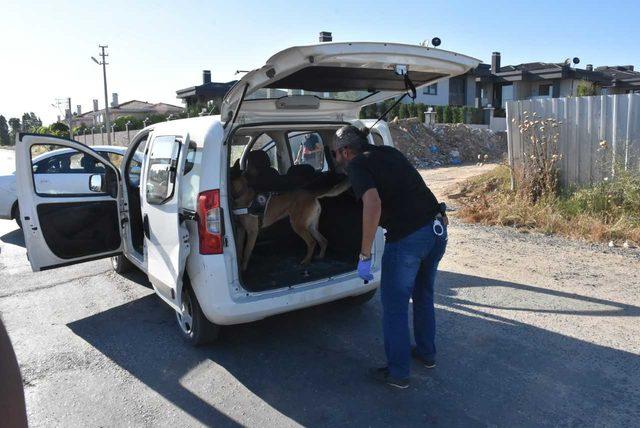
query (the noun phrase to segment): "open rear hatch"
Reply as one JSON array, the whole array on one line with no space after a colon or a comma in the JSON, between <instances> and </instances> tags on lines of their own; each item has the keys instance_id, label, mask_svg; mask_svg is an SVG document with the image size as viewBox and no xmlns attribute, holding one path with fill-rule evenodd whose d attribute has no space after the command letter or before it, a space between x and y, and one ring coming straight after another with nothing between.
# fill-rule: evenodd
<instances>
[{"instance_id":1,"label":"open rear hatch","mask_svg":"<svg viewBox=\"0 0 640 428\"><path fill-rule=\"evenodd\" d=\"M479 64L479 60L453 52L419 46L389 43L355 42L351 43L325 43L307 46L293 47L282 51L269 58L264 66L248 73L229 91L222 103L221 114L224 121L231 121L240 105L236 121L242 124L253 123L282 118L284 113L288 118L305 119L316 121L356 119L361 107L400 95L407 90L404 77L398 70L406 70L409 78L416 87L431 84L438 80L463 74Z\"/></svg>"}]
</instances>

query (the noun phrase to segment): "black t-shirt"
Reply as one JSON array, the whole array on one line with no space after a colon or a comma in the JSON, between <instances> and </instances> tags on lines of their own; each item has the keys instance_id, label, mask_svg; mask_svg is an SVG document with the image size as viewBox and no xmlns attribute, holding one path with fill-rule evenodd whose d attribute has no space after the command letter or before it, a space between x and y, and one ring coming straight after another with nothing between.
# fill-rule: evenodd
<instances>
[{"instance_id":1,"label":"black t-shirt","mask_svg":"<svg viewBox=\"0 0 640 428\"><path fill-rule=\"evenodd\" d=\"M417 170L413 167L402 153L393 147L368 145L363 153L354 158L349 164L347 170L352 187L357 197L361 198L366 191L372 188L376 188L381 199L382 209L380 225L387 229L386 239L391 242L400 240L423 226L429 221L433 219L439 210L437 199L426 185Z\"/></svg>"}]
</instances>

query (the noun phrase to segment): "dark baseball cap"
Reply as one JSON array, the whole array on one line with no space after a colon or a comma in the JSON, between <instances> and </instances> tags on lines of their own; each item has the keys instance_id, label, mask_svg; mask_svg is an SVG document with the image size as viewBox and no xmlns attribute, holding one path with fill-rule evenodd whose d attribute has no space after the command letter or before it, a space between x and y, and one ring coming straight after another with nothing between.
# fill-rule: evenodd
<instances>
[{"instance_id":1,"label":"dark baseball cap","mask_svg":"<svg viewBox=\"0 0 640 428\"><path fill-rule=\"evenodd\" d=\"M356 145L365 145L368 143L367 136L367 132L361 130L355 126L351 125L347 125L340 128L336 131L335 138L335 150L337 150L344 147Z\"/></svg>"}]
</instances>

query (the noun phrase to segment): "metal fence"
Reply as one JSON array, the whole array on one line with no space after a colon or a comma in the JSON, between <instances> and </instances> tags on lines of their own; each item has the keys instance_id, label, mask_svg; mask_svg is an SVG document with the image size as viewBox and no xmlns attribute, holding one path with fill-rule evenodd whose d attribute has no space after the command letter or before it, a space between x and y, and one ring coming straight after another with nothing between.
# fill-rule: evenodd
<instances>
[{"instance_id":1,"label":"metal fence","mask_svg":"<svg viewBox=\"0 0 640 428\"><path fill-rule=\"evenodd\" d=\"M521 165L523 158L523 153L527 153L527 143L520 134L519 127L527 115L531 120L535 112L537 118L554 118L560 122L559 131L558 149L562 157L559 164L561 184L565 187L591 185L613 175L618 168L627 170L640 171L640 93L626 95L610 95L513 101L507 102L507 130L509 161L512 166Z\"/></svg>"}]
</instances>

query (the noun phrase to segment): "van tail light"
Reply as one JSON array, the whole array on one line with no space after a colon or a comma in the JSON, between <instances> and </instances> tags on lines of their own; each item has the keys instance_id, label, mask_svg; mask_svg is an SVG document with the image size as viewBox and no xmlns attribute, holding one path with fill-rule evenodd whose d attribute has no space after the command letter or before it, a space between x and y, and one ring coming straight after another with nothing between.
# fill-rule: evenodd
<instances>
[{"instance_id":1,"label":"van tail light","mask_svg":"<svg viewBox=\"0 0 640 428\"><path fill-rule=\"evenodd\" d=\"M220 193L218 189L201 192L198 196L197 210L198 218L199 246L200 254L223 254L223 222L222 209L220 206Z\"/></svg>"}]
</instances>

